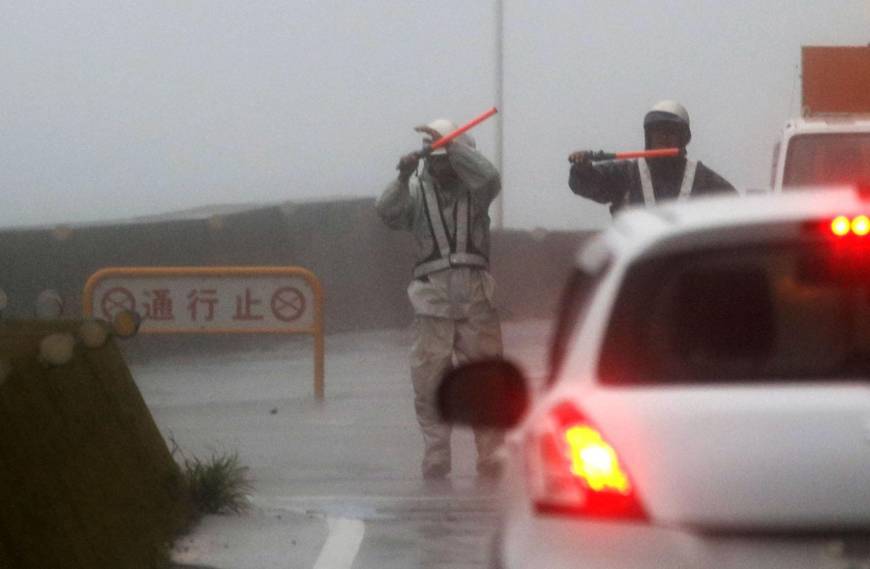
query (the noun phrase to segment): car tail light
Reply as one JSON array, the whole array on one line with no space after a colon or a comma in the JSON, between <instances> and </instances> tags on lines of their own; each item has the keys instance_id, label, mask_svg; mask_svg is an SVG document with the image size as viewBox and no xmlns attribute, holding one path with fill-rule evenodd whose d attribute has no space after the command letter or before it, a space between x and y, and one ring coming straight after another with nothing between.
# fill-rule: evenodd
<instances>
[{"instance_id":1,"label":"car tail light","mask_svg":"<svg viewBox=\"0 0 870 569\"><path fill-rule=\"evenodd\" d=\"M566 402L555 407L531 434L527 450L529 484L536 511L540 513L627 519L645 519L646 515L632 482L617 452L604 436L573 404Z\"/></svg>"},{"instance_id":2,"label":"car tail light","mask_svg":"<svg viewBox=\"0 0 870 569\"><path fill-rule=\"evenodd\" d=\"M832 221L830 225L832 233L836 236L841 237L845 236L849 234L851 230L851 223L849 219L845 216L838 216Z\"/></svg>"},{"instance_id":3,"label":"car tail light","mask_svg":"<svg viewBox=\"0 0 870 569\"><path fill-rule=\"evenodd\" d=\"M851 236L864 237L870 235L870 218L865 215L859 215L851 218L846 216L841 215L836 217L830 222L829 226L831 234L837 237L844 237Z\"/></svg>"},{"instance_id":4,"label":"car tail light","mask_svg":"<svg viewBox=\"0 0 870 569\"><path fill-rule=\"evenodd\" d=\"M863 237L870 233L870 219L865 215L859 215L851 220L851 230L853 234Z\"/></svg>"}]
</instances>

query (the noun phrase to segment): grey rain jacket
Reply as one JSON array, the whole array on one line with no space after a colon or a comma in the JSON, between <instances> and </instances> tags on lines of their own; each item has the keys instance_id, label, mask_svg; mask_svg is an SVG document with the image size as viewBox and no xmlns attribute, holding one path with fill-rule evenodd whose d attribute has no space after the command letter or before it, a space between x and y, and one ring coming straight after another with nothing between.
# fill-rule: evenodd
<instances>
[{"instance_id":1,"label":"grey rain jacket","mask_svg":"<svg viewBox=\"0 0 870 569\"><path fill-rule=\"evenodd\" d=\"M390 183L376 202L377 213L389 228L412 232L416 245L416 274L407 290L416 314L452 318L468 318L471 312L492 309L493 304L494 282L487 269L486 262L490 249L490 218L487 210L501 188L499 174L493 165L477 150L462 142L455 142L447 146L447 155L458 177L456 182L447 187L440 188L425 167L419 177L412 177L407 184L395 179ZM427 208L423 187L432 187L437 195L439 214L443 222L453 253L460 238L456 235L458 206L461 197L468 194L467 251L474 257L482 260L481 264L471 265L462 262L444 261L427 214ZM438 268L439 260L446 266Z\"/></svg>"}]
</instances>

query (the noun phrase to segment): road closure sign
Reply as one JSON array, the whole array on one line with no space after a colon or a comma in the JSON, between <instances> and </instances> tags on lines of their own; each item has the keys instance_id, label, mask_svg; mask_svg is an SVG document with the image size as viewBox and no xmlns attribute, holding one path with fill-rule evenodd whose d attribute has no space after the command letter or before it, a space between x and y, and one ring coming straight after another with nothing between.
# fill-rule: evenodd
<instances>
[{"instance_id":1,"label":"road closure sign","mask_svg":"<svg viewBox=\"0 0 870 569\"><path fill-rule=\"evenodd\" d=\"M137 312L142 319L140 333L311 333L320 325L322 296L317 278L305 269L294 267L169 267L105 268L92 275L86 284L83 303L85 316L112 320L117 313L126 310Z\"/></svg>"},{"instance_id":2,"label":"road closure sign","mask_svg":"<svg viewBox=\"0 0 870 569\"><path fill-rule=\"evenodd\" d=\"M111 322L117 314L126 311L136 312L141 319L139 334L230 334L234 333L311 334L314 338L315 396L323 398L324 355L323 296L319 281L313 273L301 267L121 267L100 269L88 279L83 292L83 310L85 318L99 318Z\"/></svg>"}]
</instances>

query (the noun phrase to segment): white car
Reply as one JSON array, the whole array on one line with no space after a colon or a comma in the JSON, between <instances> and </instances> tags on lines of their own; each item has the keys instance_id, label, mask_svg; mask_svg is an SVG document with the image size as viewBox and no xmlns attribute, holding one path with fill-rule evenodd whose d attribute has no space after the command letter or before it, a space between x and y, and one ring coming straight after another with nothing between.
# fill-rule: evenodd
<instances>
[{"instance_id":1,"label":"white car","mask_svg":"<svg viewBox=\"0 0 870 569\"><path fill-rule=\"evenodd\" d=\"M624 213L582 248L566 290L551 343L550 372L543 387L535 387L508 361L477 362L448 373L439 392L442 417L455 424L509 428L505 447L503 520L493 547L492 566L505 569L612 568L870 568L870 218L870 197L852 191L831 190L740 198L712 198Z\"/></svg>"}]
</instances>

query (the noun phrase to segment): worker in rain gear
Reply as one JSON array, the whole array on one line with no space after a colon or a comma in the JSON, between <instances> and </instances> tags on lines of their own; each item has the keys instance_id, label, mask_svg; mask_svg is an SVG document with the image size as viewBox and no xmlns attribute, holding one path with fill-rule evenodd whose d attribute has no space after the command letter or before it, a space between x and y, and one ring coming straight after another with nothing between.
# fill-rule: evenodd
<instances>
[{"instance_id":1,"label":"worker in rain gear","mask_svg":"<svg viewBox=\"0 0 870 569\"><path fill-rule=\"evenodd\" d=\"M390 229L411 231L416 243L416 263L407 293L415 313L411 368L416 414L424 439L423 476L428 479L444 478L451 469L450 426L440 422L437 410L436 394L442 375L452 366L476 359L498 357L502 352L501 329L493 298L495 281L488 271L490 232L489 206L500 190L500 176L495 168L476 148L472 138L466 134L423 157L418 151L403 156L398 163L399 176L389 184L376 203L377 213ZM503 440L498 431L479 429L474 432L477 451L477 470L480 476L497 476L499 467L494 455ZM428 144L457 129L455 124L444 118L414 129L426 135ZM422 171L415 175L421 158Z\"/></svg>"},{"instance_id":2,"label":"worker in rain gear","mask_svg":"<svg viewBox=\"0 0 870 569\"><path fill-rule=\"evenodd\" d=\"M661 201L721 193L736 193L735 188L721 176L701 163L686 158L686 147L691 138L689 115L685 108L675 101L667 100L657 103L644 117L645 145L647 150L666 148L680 148L678 156L630 160L620 160L592 163L593 152L587 151L574 152L568 157L571 164L569 186L574 193L603 204L610 204L611 214L629 204L643 204L650 207Z\"/></svg>"}]
</instances>

